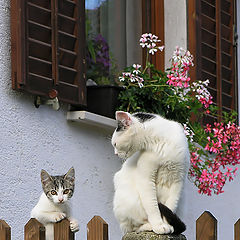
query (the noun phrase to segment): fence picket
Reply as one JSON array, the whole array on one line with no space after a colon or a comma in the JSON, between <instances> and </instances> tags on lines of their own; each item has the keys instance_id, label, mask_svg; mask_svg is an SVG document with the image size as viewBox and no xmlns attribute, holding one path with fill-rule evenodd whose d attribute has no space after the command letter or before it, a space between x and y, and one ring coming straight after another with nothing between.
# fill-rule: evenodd
<instances>
[{"instance_id":1,"label":"fence picket","mask_svg":"<svg viewBox=\"0 0 240 240\"><path fill-rule=\"evenodd\" d=\"M239 240L240 238L240 218L234 225L234 240Z\"/></svg>"},{"instance_id":2,"label":"fence picket","mask_svg":"<svg viewBox=\"0 0 240 240\"><path fill-rule=\"evenodd\" d=\"M3 240L11 240L11 229L7 223L3 220L0 220L0 239Z\"/></svg>"},{"instance_id":3,"label":"fence picket","mask_svg":"<svg viewBox=\"0 0 240 240\"><path fill-rule=\"evenodd\" d=\"M54 224L54 240L74 240L74 234L70 229L70 224L69 220L65 219L61 221Z\"/></svg>"},{"instance_id":4,"label":"fence picket","mask_svg":"<svg viewBox=\"0 0 240 240\"><path fill-rule=\"evenodd\" d=\"M45 227L39 222L36 220L37 219L31 218L25 226L24 229L24 240L45 240Z\"/></svg>"},{"instance_id":5,"label":"fence picket","mask_svg":"<svg viewBox=\"0 0 240 240\"><path fill-rule=\"evenodd\" d=\"M216 219L210 212L206 211L197 219L196 224L196 240L207 240L205 239L213 240L217 240L217 221Z\"/></svg>"},{"instance_id":6,"label":"fence picket","mask_svg":"<svg viewBox=\"0 0 240 240\"><path fill-rule=\"evenodd\" d=\"M87 240L108 240L108 224L99 216L95 216L88 222L87 227Z\"/></svg>"}]
</instances>

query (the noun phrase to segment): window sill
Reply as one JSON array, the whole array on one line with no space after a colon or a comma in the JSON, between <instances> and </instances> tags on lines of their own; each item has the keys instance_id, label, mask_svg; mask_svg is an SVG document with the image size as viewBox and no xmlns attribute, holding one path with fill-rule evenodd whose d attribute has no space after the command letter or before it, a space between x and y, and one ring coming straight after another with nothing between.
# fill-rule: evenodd
<instances>
[{"instance_id":1,"label":"window sill","mask_svg":"<svg viewBox=\"0 0 240 240\"><path fill-rule=\"evenodd\" d=\"M67 120L70 121L82 123L86 123L86 124L103 128L106 128L110 130L114 130L115 129L117 125L116 120L106 117L100 115L85 111L70 111L68 112L67 113Z\"/></svg>"}]
</instances>

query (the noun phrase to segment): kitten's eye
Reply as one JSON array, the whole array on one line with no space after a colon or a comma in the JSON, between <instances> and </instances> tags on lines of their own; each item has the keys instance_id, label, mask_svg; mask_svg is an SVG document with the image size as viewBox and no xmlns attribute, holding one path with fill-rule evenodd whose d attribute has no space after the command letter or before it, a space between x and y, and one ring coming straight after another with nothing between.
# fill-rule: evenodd
<instances>
[{"instance_id":1,"label":"kitten's eye","mask_svg":"<svg viewBox=\"0 0 240 240\"><path fill-rule=\"evenodd\" d=\"M63 191L63 194L68 194L70 190L68 189L67 189Z\"/></svg>"},{"instance_id":2,"label":"kitten's eye","mask_svg":"<svg viewBox=\"0 0 240 240\"><path fill-rule=\"evenodd\" d=\"M51 190L51 195L57 195L57 192L55 190Z\"/></svg>"}]
</instances>

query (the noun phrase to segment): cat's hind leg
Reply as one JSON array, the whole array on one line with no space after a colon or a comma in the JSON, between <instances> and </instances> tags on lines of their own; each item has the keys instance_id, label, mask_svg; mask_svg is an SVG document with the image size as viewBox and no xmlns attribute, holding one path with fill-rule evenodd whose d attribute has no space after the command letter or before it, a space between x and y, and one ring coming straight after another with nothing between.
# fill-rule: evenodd
<instances>
[{"instance_id":1,"label":"cat's hind leg","mask_svg":"<svg viewBox=\"0 0 240 240\"><path fill-rule=\"evenodd\" d=\"M129 220L123 220L125 221L120 221L120 227L121 231L125 234L131 232L133 232L134 231L132 222Z\"/></svg>"},{"instance_id":2,"label":"cat's hind leg","mask_svg":"<svg viewBox=\"0 0 240 240\"><path fill-rule=\"evenodd\" d=\"M169 196L165 203L166 206L174 212L176 211L180 197L183 185L183 182L181 181L177 182L176 182L172 184L169 190L168 196L169 194Z\"/></svg>"}]
</instances>

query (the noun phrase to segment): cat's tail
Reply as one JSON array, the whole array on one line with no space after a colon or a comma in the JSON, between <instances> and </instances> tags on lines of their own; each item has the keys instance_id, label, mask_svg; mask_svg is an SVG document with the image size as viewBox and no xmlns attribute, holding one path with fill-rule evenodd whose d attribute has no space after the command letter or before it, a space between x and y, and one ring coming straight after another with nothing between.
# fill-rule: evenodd
<instances>
[{"instance_id":1,"label":"cat's tail","mask_svg":"<svg viewBox=\"0 0 240 240\"><path fill-rule=\"evenodd\" d=\"M180 234L186 230L186 226L175 213L174 213L166 206L160 203L158 204L162 217L165 217L168 223L172 226L173 226L174 230L173 234Z\"/></svg>"}]
</instances>

